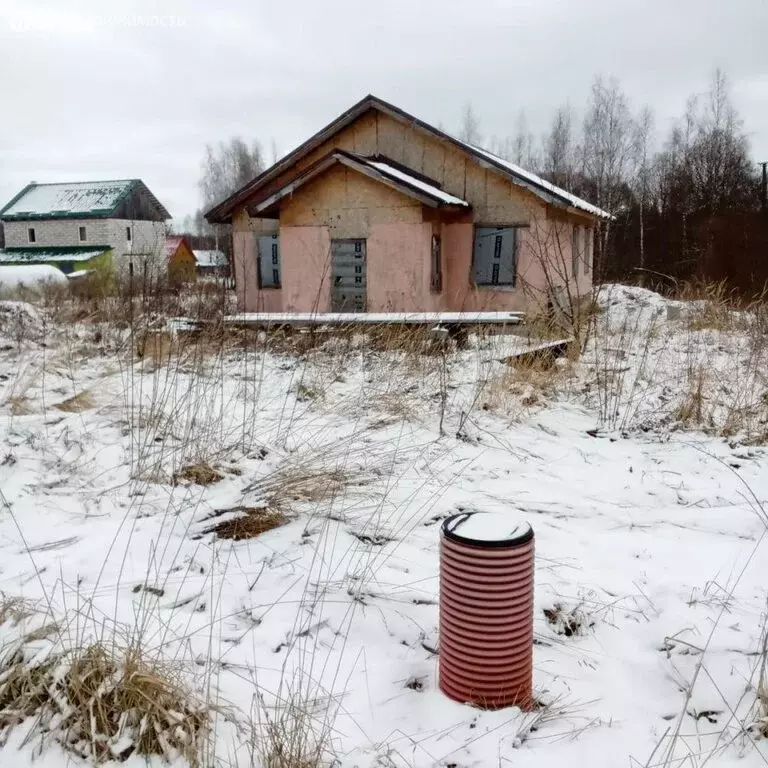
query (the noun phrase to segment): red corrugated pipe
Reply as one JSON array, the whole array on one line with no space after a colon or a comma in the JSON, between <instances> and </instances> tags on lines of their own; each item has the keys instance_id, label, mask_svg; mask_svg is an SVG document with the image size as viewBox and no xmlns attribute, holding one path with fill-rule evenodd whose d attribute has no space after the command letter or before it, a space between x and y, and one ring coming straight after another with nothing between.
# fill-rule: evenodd
<instances>
[{"instance_id":1,"label":"red corrugated pipe","mask_svg":"<svg viewBox=\"0 0 768 768\"><path fill-rule=\"evenodd\" d=\"M441 536L440 567L439 687L449 698L486 708L499 708L514 705L529 709L532 705L533 598L534 584L534 535L531 526L512 515L501 513L468 512L454 515L443 522Z\"/></svg>"}]
</instances>

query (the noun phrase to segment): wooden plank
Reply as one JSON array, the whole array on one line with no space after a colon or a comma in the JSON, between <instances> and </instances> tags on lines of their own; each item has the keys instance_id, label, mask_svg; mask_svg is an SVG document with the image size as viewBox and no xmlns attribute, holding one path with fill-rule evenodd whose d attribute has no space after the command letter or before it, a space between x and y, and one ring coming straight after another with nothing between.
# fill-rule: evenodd
<instances>
[{"instance_id":1,"label":"wooden plank","mask_svg":"<svg viewBox=\"0 0 768 768\"><path fill-rule=\"evenodd\" d=\"M324 325L369 324L448 325L518 325L524 318L523 312L406 312L404 313L243 313L225 317L224 322L243 325Z\"/></svg>"}]
</instances>

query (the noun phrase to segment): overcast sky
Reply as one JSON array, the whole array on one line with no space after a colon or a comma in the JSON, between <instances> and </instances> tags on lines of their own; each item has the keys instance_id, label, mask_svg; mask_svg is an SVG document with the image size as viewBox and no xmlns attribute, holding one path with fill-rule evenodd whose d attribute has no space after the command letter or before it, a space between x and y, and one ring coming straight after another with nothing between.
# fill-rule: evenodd
<instances>
[{"instance_id":1,"label":"overcast sky","mask_svg":"<svg viewBox=\"0 0 768 768\"><path fill-rule=\"evenodd\" d=\"M0 207L28 182L141 177L177 219L199 207L197 183L204 143L239 135L260 139L270 160L272 140L283 155L369 92L453 133L458 131L464 105L471 100L485 136L513 134L521 108L535 133L543 130L556 106L567 101L580 110L594 74L616 75L636 108L647 103L654 108L659 134L683 111L688 94L705 90L715 67L723 67L732 82L734 100L750 137L755 161L768 159L768 0L380 0L255 0L162 2L83 0L0 0Z\"/></svg>"}]
</instances>

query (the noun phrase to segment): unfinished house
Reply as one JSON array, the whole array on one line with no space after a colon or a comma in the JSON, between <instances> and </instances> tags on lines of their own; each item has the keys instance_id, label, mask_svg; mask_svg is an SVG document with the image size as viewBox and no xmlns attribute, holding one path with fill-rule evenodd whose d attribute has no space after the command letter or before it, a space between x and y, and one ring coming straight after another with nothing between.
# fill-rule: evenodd
<instances>
[{"instance_id":1,"label":"unfinished house","mask_svg":"<svg viewBox=\"0 0 768 768\"><path fill-rule=\"evenodd\" d=\"M589 292L592 285L592 249L595 224L608 213L497 156L456 139L378 98L369 95L266 171L206 214L209 223L233 223L234 266L239 306L245 312L280 312L527 311L551 301L566 302Z\"/></svg>"},{"instance_id":2,"label":"unfinished house","mask_svg":"<svg viewBox=\"0 0 768 768\"><path fill-rule=\"evenodd\" d=\"M50 263L67 272L88 270L98 261L100 268L115 270L127 269L132 261L137 274L159 262L165 246L165 222L171 215L140 179L127 180L60 183L30 183L0 211L0 221L4 223L6 246L0 258L4 263Z\"/></svg>"}]
</instances>

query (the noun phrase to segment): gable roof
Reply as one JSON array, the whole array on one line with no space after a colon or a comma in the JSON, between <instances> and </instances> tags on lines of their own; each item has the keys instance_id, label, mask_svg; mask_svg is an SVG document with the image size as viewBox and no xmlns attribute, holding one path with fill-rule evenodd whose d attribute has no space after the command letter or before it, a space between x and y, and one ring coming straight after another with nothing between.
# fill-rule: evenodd
<instances>
[{"instance_id":1,"label":"gable roof","mask_svg":"<svg viewBox=\"0 0 768 768\"><path fill-rule=\"evenodd\" d=\"M129 199L132 194L137 193L146 199L158 215L165 219L171 216L140 179L121 180L40 184L34 182L29 184L4 207L0 211L0 220L6 221L19 220L74 218L106 218L115 217L122 203Z\"/></svg>"},{"instance_id":2,"label":"gable roof","mask_svg":"<svg viewBox=\"0 0 768 768\"><path fill-rule=\"evenodd\" d=\"M182 244L182 243L186 244L187 248L191 251L189 244L187 241L185 236L181 235L170 235L166 237L165 244L165 254L166 258L171 259Z\"/></svg>"},{"instance_id":3,"label":"gable roof","mask_svg":"<svg viewBox=\"0 0 768 768\"><path fill-rule=\"evenodd\" d=\"M467 202L442 190L436 182L406 171L382 159L367 158L345 150L336 149L321 158L303 171L288 179L283 185L261 200L254 201L251 197L251 203L257 212L266 211L284 197L289 195L336 164L340 164L399 191L404 194L432 207L454 206L469 207Z\"/></svg>"},{"instance_id":4,"label":"gable roof","mask_svg":"<svg viewBox=\"0 0 768 768\"><path fill-rule=\"evenodd\" d=\"M211 224L228 220L236 208L247 201L250 196L262 186L290 168L293 164L325 142L370 110L376 110L402 123L407 123L438 139L452 144L473 157L479 165L497 171L515 184L528 190L546 202L559 207L575 209L599 218L611 218L609 213L525 170L487 151L461 141L398 108L372 95L368 95L287 155L229 197L212 208L204 216Z\"/></svg>"}]
</instances>

